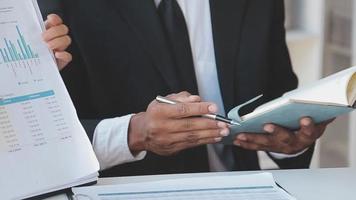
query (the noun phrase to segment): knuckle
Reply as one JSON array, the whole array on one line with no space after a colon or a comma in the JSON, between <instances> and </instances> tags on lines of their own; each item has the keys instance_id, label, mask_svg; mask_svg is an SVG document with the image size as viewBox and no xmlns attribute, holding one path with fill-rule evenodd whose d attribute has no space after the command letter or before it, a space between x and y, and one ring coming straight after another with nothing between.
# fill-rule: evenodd
<instances>
[{"instance_id":1,"label":"knuckle","mask_svg":"<svg viewBox=\"0 0 356 200\"><path fill-rule=\"evenodd\" d=\"M184 91L178 94L181 94L179 95L186 96L190 96L192 94L188 93L190 92Z\"/></svg>"},{"instance_id":2,"label":"knuckle","mask_svg":"<svg viewBox=\"0 0 356 200\"><path fill-rule=\"evenodd\" d=\"M211 137L212 137L216 138L221 137L221 133L220 132L222 131L218 130L212 130L210 131L208 136Z\"/></svg>"},{"instance_id":3,"label":"knuckle","mask_svg":"<svg viewBox=\"0 0 356 200\"><path fill-rule=\"evenodd\" d=\"M188 115L189 111L189 107L185 104L178 104L177 107L177 112L180 116L184 116Z\"/></svg>"},{"instance_id":4,"label":"knuckle","mask_svg":"<svg viewBox=\"0 0 356 200\"><path fill-rule=\"evenodd\" d=\"M282 139L281 137L281 142L284 144L288 145L292 143L292 141L290 137L283 137Z\"/></svg>"},{"instance_id":5,"label":"knuckle","mask_svg":"<svg viewBox=\"0 0 356 200\"><path fill-rule=\"evenodd\" d=\"M208 113L207 110L208 110L206 105L202 104L199 106L199 113L203 113L202 114Z\"/></svg>"},{"instance_id":6,"label":"knuckle","mask_svg":"<svg viewBox=\"0 0 356 200\"><path fill-rule=\"evenodd\" d=\"M194 132L189 133L185 138L185 141L189 143L197 143L199 138L197 134Z\"/></svg>"},{"instance_id":7,"label":"knuckle","mask_svg":"<svg viewBox=\"0 0 356 200\"><path fill-rule=\"evenodd\" d=\"M182 128L186 130L188 130L192 128L193 127L193 123L192 120L188 119L184 119L183 127Z\"/></svg>"},{"instance_id":8,"label":"knuckle","mask_svg":"<svg viewBox=\"0 0 356 200\"><path fill-rule=\"evenodd\" d=\"M221 129L218 126L218 122L217 122L214 120L202 119L198 119L202 121L199 122L199 127L201 126L205 126L201 128L205 129Z\"/></svg>"},{"instance_id":9,"label":"knuckle","mask_svg":"<svg viewBox=\"0 0 356 200\"><path fill-rule=\"evenodd\" d=\"M160 113L162 112L162 107L156 104L150 104L150 105L147 110L147 112L154 116L156 116Z\"/></svg>"},{"instance_id":10,"label":"knuckle","mask_svg":"<svg viewBox=\"0 0 356 200\"><path fill-rule=\"evenodd\" d=\"M219 122L214 120L209 120L210 125L211 123L211 128L213 128L220 129L219 124Z\"/></svg>"},{"instance_id":11,"label":"knuckle","mask_svg":"<svg viewBox=\"0 0 356 200\"><path fill-rule=\"evenodd\" d=\"M290 134L282 134L278 136L280 142L284 144L289 145L292 143L293 143L294 140L296 136L295 137L294 133Z\"/></svg>"}]
</instances>

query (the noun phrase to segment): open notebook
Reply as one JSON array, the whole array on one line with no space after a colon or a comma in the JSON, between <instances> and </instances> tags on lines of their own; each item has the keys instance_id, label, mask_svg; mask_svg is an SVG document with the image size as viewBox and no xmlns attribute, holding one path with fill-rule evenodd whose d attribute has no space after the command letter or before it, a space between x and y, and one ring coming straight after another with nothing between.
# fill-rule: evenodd
<instances>
[{"instance_id":1,"label":"open notebook","mask_svg":"<svg viewBox=\"0 0 356 200\"><path fill-rule=\"evenodd\" d=\"M89 140L77 117L76 111L59 73L53 56L42 39L43 23L36 0L1 0L0 7L0 132L0 199L4 200L11 199L22 199L97 181L99 165Z\"/></svg>"},{"instance_id":2,"label":"open notebook","mask_svg":"<svg viewBox=\"0 0 356 200\"><path fill-rule=\"evenodd\" d=\"M299 129L299 119L303 117L310 117L317 123L323 122L341 115L354 111L356 106L356 67L352 67L348 69L335 74L320 80L313 84L306 87L300 88L290 92L279 98L265 104L255 109L252 113L242 116L239 115L240 105L232 110L228 114L229 118L233 119L241 123L241 126L235 126L231 127L232 134L223 141L226 144L231 144L236 135L242 132L263 133L263 124L272 123L294 130Z\"/></svg>"}]
</instances>

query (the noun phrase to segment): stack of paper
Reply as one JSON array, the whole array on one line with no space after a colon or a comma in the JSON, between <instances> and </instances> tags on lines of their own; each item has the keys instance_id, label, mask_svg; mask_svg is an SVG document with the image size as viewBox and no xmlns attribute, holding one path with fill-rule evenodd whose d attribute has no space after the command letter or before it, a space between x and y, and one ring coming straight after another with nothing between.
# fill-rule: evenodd
<instances>
[{"instance_id":1,"label":"stack of paper","mask_svg":"<svg viewBox=\"0 0 356 200\"><path fill-rule=\"evenodd\" d=\"M200 200L205 199L220 200L296 200L292 196L276 185L272 174L268 173L237 176L217 176L198 178L188 178L157 181L137 183L124 184L104 186L98 186L73 188L74 196L77 200L135 200L139 199L152 200Z\"/></svg>"}]
</instances>

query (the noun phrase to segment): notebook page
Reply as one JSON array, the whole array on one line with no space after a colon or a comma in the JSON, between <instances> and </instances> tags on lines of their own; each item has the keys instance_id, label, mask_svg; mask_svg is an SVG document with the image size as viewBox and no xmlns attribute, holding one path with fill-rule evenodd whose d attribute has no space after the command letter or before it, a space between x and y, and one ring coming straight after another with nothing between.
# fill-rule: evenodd
<instances>
[{"instance_id":1,"label":"notebook page","mask_svg":"<svg viewBox=\"0 0 356 200\"><path fill-rule=\"evenodd\" d=\"M350 106L353 106L356 102L356 72L355 72L351 79L350 79L347 91L348 102Z\"/></svg>"},{"instance_id":2,"label":"notebook page","mask_svg":"<svg viewBox=\"0 0 356 200\"><path fill-rule=\"evenodd\" d=\"M351 78L356 71L356 67L353 67L335 74L320 80L315 83L308 86L297 89L287 93L281 97L264 104L257 108L252 112L248 114L241 117L242 120L245 121L275 109L288 103L298 101L296 102L314 103L328 105L337 105L348 106L350 105L347 96L348 91L351 91L352 93L356 93L355 89L348 88L348 85L351 80ZM239 115L237 111L239 109L235 108L228 113L228 117L232 119L237 120ZM353 96L355 102L356 94L350 95Z\"/></svg>"},{"instance_id":3,"label":"notebook page","mask_svg":"<svg viewBox=\"0 0 356 200\"><path fill-rule=\"evenodd\" d=\"M356 67L352 67L348 69L335 74L320 80L313 84L285 94L284 96L291 99L309 102L315 102L330 103L333 105L337 104L347 106L349 105L347 97L347 89L349 81L352 76L356 71Z\"/></svg>"}]
</instances>

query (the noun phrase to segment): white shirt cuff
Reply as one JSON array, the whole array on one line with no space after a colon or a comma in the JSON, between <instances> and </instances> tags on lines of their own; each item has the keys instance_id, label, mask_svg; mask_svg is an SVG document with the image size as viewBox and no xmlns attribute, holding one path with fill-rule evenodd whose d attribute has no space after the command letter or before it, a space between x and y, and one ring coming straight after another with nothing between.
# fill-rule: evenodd
<instances>
[{"instance_id":1,"label":"white shirt cuff","mask_svg":"<svg viewBox=\"0 0 356 200\"><path fill-rule=\"evenodd\" d=\"M306 152L309 148L306 149L296 154L291 154L293 155L279 153L269 152L270 155L274 158L278 160L286 159L290 158L294 158L299 156Z\"/></svg>"},{"instance_id":2,"label":"white shirt cuff","mask_svg":"<svg viewBox=\"0 0 356 200\"><path fill-rule=\"evenodd\" d=\"M102 170L110 168L117 165L135 161L142 160L146 156L146 152L141 152L135 156L130 151L128 143L128 130L131 118L134 115L128 115L121 117L115 118L102 120L98 125L95 130L93 140L93 147L100 164L100 169Z\"/></svg>"}]
</instances>

